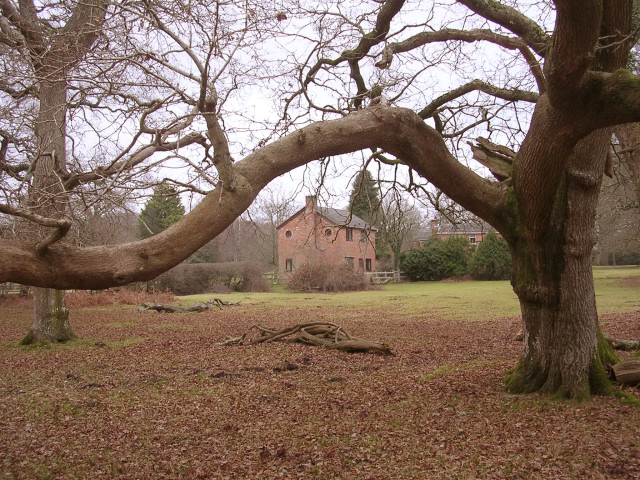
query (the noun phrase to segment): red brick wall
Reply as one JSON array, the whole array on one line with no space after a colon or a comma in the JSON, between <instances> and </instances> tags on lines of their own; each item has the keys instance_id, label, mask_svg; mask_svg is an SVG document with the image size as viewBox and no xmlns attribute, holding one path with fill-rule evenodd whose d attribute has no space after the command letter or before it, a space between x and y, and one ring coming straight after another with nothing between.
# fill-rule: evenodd
<instances>
[{"instance_id":1,"label":"red brick wall","mask_svg":"<svg viewBox=\"0 0 640 480\"><path fill-rule=\"evenodd\" d=\"M279 268L281 272L286 272L286 260L290 258L293 262L293 269L305 263L340 265L344 264L346 257L354 257L354 267L358 269L362 258L362 265L366 267L366 259L371 260L371 271L375 271L375 232L369 232L368 237L363 237L365 230L352 228L352 241L346 241L346 227L333 224L316 212L306 208L278 229ZM291 232L291 236L287 238L287 232ZM330 234L327 234L326 230L330 230Z\"/></svg>"}]
</instances>

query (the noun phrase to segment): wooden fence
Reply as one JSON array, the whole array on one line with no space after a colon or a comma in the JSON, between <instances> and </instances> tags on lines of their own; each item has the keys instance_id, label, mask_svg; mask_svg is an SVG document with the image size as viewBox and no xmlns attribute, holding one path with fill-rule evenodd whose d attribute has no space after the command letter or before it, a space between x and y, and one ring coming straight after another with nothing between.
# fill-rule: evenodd
<instances>
[{"instance_id":1,"label":"wooden fence","mask_svg":"<svg viewBox=\"0 0 640 480\"><path fill-rule=\"evenodd\" d=\"M367 272L366 275L370 277L371 283L377 284L396 283L407 280L407 276L398 270L394 271L378 272Z\"/></svg>"},{"instance_id":2,"label":"wooden fence","mask_svg":"<svg viewBox=\"0 0 640 480\"><path fill-rule=\"evenodd\" d=\"M387 272L364 272L370 279L371 283L377 284L396 283L408 280L405 274L399 271L389 271ZM277 272L268 272L264 274L265 279L270 283L274 285L282 283L286 280L288 274L285 274Z\"/></svg>"}]
</instances>

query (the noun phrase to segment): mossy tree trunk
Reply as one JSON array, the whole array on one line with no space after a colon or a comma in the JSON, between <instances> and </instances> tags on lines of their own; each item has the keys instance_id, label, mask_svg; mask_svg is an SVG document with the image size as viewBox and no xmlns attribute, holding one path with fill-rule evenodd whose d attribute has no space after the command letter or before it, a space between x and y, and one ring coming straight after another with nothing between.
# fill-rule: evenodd
<instances>
[{"instance_id":1,"label":"mossy tree trunk","mask_svg":"<svg viewBox=\"0 0 640 480\"><path fill-rule=\"evenodd\" d=\"M23 344L59 342L65 342L76 337L71 328L69 322L69 312L66 306L65 291L46 288L34 288L34 315L32 327L28 333L22 341Z\"/></svg>"},{"instance_id":2,"label":"mossy tree trunk","mask_svg":"<svg viewBox=\"0 0 640 480\"><path fill-rule=\"evenodd\" d=\"M39 18L37 9L31 1L19 2L19 9L11 11L11 21L19 24L22 31L28 31L28 35L23 35L24 51L29 57L37 87L38 114L34 126L37 148L36 157L33 161L35 167L28 200L31 211L44 218L58 220L67 218L68 211L68 191L64 181L68 176L66 138L66 123L68 104L69 73L87 54L100 32L106 15L107 2L103 0L90 0L79 3L71 8L65 24L54 28L46 21ZM37 287L34 291L34 317L32 327L22 343L45 341L65 341L75 337L69 326L64 291ZM66 235L68 228L58 236L52 235L50 226L38 221L38 225L29 232L36 245L35 252L38 257L43 258L48 254L48 247Z\"/></svg>"},{"instance_id":3,"label":"mossy tree trunk","mask_svg":"<svg viewBox=\"0 0 640 480\"><path fill-rule=\"evenodd\" d=\"M43 58L38 71L41 79L39 94L39 111L35 126L39 157L36 166L29 200L34 211L45 217L58 219L65 217L68 204L68 199L61 180L67 172L66 161L66 143L67 81L65 76L69 61L62 53L52 52ZM66 307L64 290L57 290L46 288L34 288L34 315L32 327L21 343L44 342L64 342L75 336L69 326L69 313ZM40 227L35 229L34 234L38 242L51 235L51 228ZM47 253L43 250L40 255Z\"/></svg>"},{"instance_id":4,"label":"mossy tree trunk","mask_svg":"<svg viewBox=\"0 0 640 480\"><path fill-rule=\"evenodd\" d=\"M542 392L570 398L584 399L593 394L608 393L611 387L602 364L615 360L615 355L599 331L592 272L592 251L595 240L594 229L596 205L611 131L598 131L580 142L572 154L556 192L552 207L542 225L519 225L516 239L511 239L514 268L512 282L521 304L524 338L520 362L507 381L508 389L515 393Z\"/></svg>"}]
</instances>

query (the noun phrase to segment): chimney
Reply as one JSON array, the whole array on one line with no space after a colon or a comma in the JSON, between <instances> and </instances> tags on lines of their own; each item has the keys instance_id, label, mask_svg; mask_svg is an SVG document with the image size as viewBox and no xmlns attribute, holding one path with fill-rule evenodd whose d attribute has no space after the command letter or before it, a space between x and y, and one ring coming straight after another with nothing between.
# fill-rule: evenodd
<instances>
[{"instance_id":1,"label":"chimney","mask_svg":"<svg viewBox=\"0 0 640 480\"><path fill-rule=\"evenodd\" d=\"M437 234L438 228L438 220L435 218L430 221L431 231L432 236L434 236Z\"/></svg>"},{"instance_id":2,"label":"chimney","mask_svg":"<svg viewBox=\"0 0 640 480\"><path fill-rule=\"evenodd\" d=\"M305 207L305 211L308 213L312 213L317 210L317 196L313 195L311 196L306 196L305 199L306 203Z\"/></svg>"}]
</instances>

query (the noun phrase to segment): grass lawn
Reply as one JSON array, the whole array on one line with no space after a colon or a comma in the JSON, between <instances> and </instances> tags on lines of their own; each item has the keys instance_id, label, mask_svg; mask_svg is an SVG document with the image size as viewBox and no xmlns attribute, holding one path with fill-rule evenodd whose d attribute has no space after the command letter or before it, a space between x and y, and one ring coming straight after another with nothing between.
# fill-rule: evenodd
<instances>
[{"instance_id":1,"label":"grass lawn","mask_svg":"<svg viewBox=\"0 0 640 480\"><path fill-rule=\"evenodd\" d=\"M229 301L240 301L266 310L286 308L293 306L301 308L313 308L317 306L339 306L346 310L368 306L372 308L388 308L391 315L418 315L422 312L431 311L437 309L442 318L457 320L482 320L519 315L520 311L518 300L508 281L486 281L448 282L419 282L384 285L380 290L366 292L331 294L314 293L304 294L287 292L282 286L276 286L273 293L236 293L222 296ZM640 266L626 267L594 267L594 279L598 311L602 314L624 312L640 308ZM181 297L181 302L186 304L198 301L205 302L214 295L208 294Z\"/></svg>"},{"instance_id":2,"label":"grass lawn","mask_svg":"<svg viewBox=\"0 0 640 480\"><path fill-rule=\"evenodd\" d=\"M555 402L539 395L515 396L503 392L503 375L517 363L521 345L513 339L520 327L518 304L508 282L428 282L387 286L377 291L346 294L294 294L286 292L215 295L234 302L245 296L240 305L190 314L160 314L123 305L72 309L71 324L81 340L47 347L18 347L17 342L29 329L31 308L28 302L0 308L0 479L279 479L640 479L640 409L610 397L595 397L590 403ZM241 348L216 345L258 322L278 327L314 320L337 322L353 335L389 343L394 357L345 353L294 344L272 344ZM640 269L599 269L594 270L597 298L604 334L633 340L640 337ZM211 295L180 299L186 303L210 299ZM640 390L627 387L627 392L640 398Z\"/></svg>"}]
</instances>

